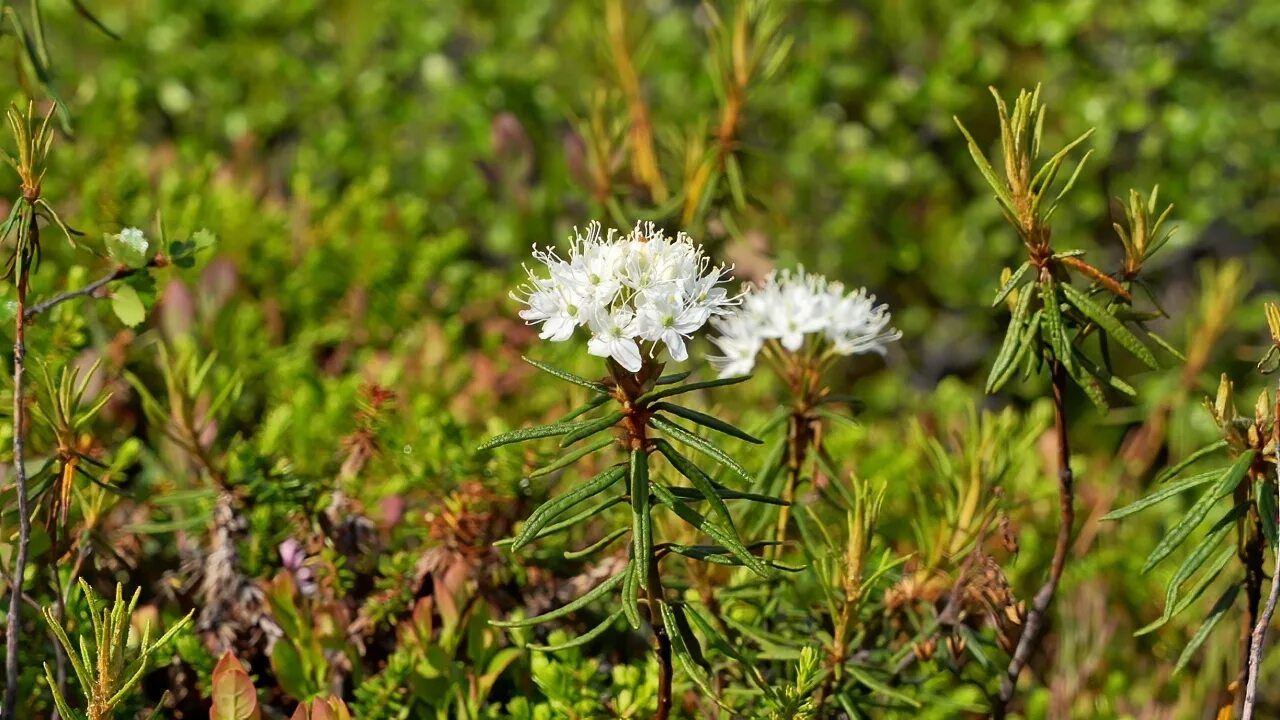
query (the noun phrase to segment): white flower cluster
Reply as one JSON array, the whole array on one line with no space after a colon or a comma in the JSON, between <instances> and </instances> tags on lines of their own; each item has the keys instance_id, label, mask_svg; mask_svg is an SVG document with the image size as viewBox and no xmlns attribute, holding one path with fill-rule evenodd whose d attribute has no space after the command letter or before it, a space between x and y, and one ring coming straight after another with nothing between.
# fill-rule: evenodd
<instances>
[{"instance_id":1,"label":"white flower cluster","mask_svg":"<svg viewBox=\"0 0 1280 720\"><path fill-rule=\"evenodd\" d=\"M557 342L569 339L577 327L587 327L591 334L587 349L593 356L610 357L631 373L640 370L643 361L641 342L652 358L664 344L672 360L683 361L688 355L685 340L715 316L726 314L740 299L729 296L722 284L730 279L725 266L713 266L700 248L683 232L669 238L651 223L638 224L626 236L612 229L602 236L600 223L591 223L585 236L575 230L567 259L562 259L553 248L534 249L533 256L548 267L549 276L543 277L526 268L530 279L511 297L529 306L519 313L529 324L541 324L541 338Z\"/></svg>"},{"instance_id":2,"label":"white flower cluster","mask_svg":"<svg viewBox=\"0 0 1280 720\"><path fill-rule=\"evenodd\" d=\"M722 377L748 374L753 369L757 355L767 341L776 340L788 352L800 351L808 335L825 340L831 353L844 355L872 352L883 354L889 343L899 339L902 333L888 326L891 318L886 304L875 305L875 295L868 295L864 287L846 294L843 283L828 281L825 277L807 273L802 267L794 271L771 272L762 285L746 291L741 307L725 317L716 319L711 323L720 334L711 340L724 355L709 359Z\"/></svg>"}]
</instances>

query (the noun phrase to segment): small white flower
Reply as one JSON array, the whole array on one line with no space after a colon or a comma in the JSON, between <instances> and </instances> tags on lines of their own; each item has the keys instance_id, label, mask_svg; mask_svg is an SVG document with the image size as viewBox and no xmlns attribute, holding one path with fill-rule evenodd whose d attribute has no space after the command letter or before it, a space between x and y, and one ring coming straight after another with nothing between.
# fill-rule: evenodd
<instances>
[{"instance_id":1,"label":"small white flower","mask_svg":"<svg viewBox=\"0 0 1280 720\"><path fill-rule=\"evenodd\" d=\"M117 236L120 241L134 251L141 255L145 256L148 249L149 245L144 233L141 229L134 227L129 227L120 231Z\"/></svg>"},{"instance_id":2,"label":"small white flower","mask_svg":"<svg viewBox=\"0 0 1280 720\"><path fill-rule=\"evenodd\" d=\"M714 318L711 323L720 334L710 339L724 355L709 357L710 364L723 377L743 376L750 373L754 367L756 356L762 347L765 340L753 324L752 318L747 313L733 313L725 317Z\"/></svg>"},{"instance_id":3,"label":"small white flower","mask_svg":"<svg viewBox=\"0 0 1280 720\"><path fill-rule=\"evenodd\" d=\"M664 346L673 361L684 361L688 355L686 341L713 317L723 315L741 300L719 285L730 280L727 268L712 265L701 249L683 232L671 238L651 223L638 224L625 236L614 229L602 235L601 226L593 222L584 234L575 231L565 260L552 249L535 249L532 256L548 268L546 277L527 270L530 279L512 297L527 306L519 315L530 324L541 324L540 337L553 341L567 340L576 328L586 326L592 335L587 348L592 355L612 358L628 371L639 371L645 354L655 358Z\"/></svg>"},{"instance_id":4,"label":"small white flower","mask_svg":"<svg viewBox=\"0 0 1280 720\"><path fill-rule=\"evenodd\" d=\"M886 304L875 305L875 297L862 289L846 294L844 285L807 272L801 267L794 272L786 271L771 273L761 286L748 289L739 307L726 317L713 320L713 325L720 334L711 340L725 354L710 360L723 377L744 374L753 368L756 356L768 340L776 341L788 352L798 352L809 342L821 342L836 356L874 352L883 355L888 344L899 339L902 333L889 326L891 317Z\"/></svg>"},{"instance_id":5,"label":"small white flower","mask_svg":"<svg viewBox=\"0 0 1280 720\"><path fill-rule=\"evenodd\" d=\"M633 336L634 315L628 310L622 309L614 312L599 311L589 321L588 326L593 334L588 343L588 352L595 356L612 358L630 372L638 372L642 365L642 357L638 346Z\"/></svg>"}]
</instances>

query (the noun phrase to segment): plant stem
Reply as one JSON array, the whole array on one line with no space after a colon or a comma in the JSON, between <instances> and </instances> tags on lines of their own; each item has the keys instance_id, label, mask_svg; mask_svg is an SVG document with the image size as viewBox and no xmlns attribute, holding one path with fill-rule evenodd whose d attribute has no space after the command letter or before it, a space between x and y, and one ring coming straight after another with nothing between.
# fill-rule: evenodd
<instances>
[{"instance_id":1,"label":"plant stem","mask_svg":"<svg viewBox=\"0 0 1280 720\"><path fill-rule=\"evenodd\" d=\"M803 466L808 452L810 433L810 419L807 413L797 409L788 419L788 432L787 475L781 498L785 503L780 506L773 538L777 544L773 547L772 552L775 558L781 555L783 542L785 542L789 523L791 505L794 501L798 486L801 480Z\"/></svg>"},{"instance_id":2,"label":"plant stem","mask_svg":"<svg viewBox=\"0 0 1280 720\"><path fill-rule=\"evenodd\" d=\"M92 296L95 292L113 281L125 278L139 271L125 266L120 266L108 274L78 289L61 293L27 308L22 313L27 321L35 316L48 311L60 304L75 298Z\"/></svg>"},{"instance_id":3,"label":"plant stem","mask_svg":"<svg viewBox=\"0 0 1280 720\"><path fill-rule=\"evenodd\" d=\"M1246 663L1246 682L1240 720L1251 720L1256 709L1258 685L1262 658L1262 652L1268 628L1275 612L1280 593L1280 548L1273 549L1275 562L1268 599L1260 617L1252 628ZM1280 387L1277 391L1277 410L1275 432L1280 436ZM1277 466L1277 492L1280 493L1280 466Z\"/></svg>"},{"instance_id":4,"label":"plant stem","mask_svg":"<svg viewBox=\"0 0 1280 720\"><path fill-rule=\"evenodd\" d=\"M1025 626L1002 681L999 695L991 714L997 719L1006 717L1007 707L1016 690L1018 677L1037 648L1047 621L1047 614L1064 570L1071 543L1074 520L1074 479L1070 464L1070 449L1064 403L1064 394L1068 380L1066 370L1059 361L1054 361L1051 374L1055 421L1055 431L1058 443L1058 472L1060 523L1051 563L1049 576L1033 598L1032 606L1027 616Z\"/></svg>"},{"instance_id":5,"label":"plant stem","mask_svg":"<svg viewBox=\"0 0 1280 720\"><path fill-rule=\"evenodd\" d=\"M14 362L13 379L13 445L15 480L19 520L19 536L17 552L10 583L10 599L7 618L6 639L6 682L2 717L11 720L15 717L19 676L18 658L22 587L31 533L27 480L24 457L25 407L24 398L26 305L28 286L27 268L22 267L17 278L17 310L15 318ZM38 229L33 213L30 228L33 239L38 242Z\"/></svg>"},{"instance_id":6,"label":"plant stem","mask_svg":"<svg viewBox=\"0 0 1280 720\"><path fill-rule=\"evenodd\" d=\"M1241 551L1241 558L1245 567L1246 614L1243 622L1240 653L1241 664L1236 683L1236 697L1242 707L1245 702L1247 680L1251 673L1253 664L1252 637L1256 627L1261 605L1261 592L1264 575L1264 563L1265 541L1262 535L1260 519L1254 508L1250 508L1242 530L1245 534L1245 541Z\"/></svg>"},{"instance_id":7,"label":"plant stem","mask_svg":"<svg viewBox=\"0 0 1280 720\"><path fill-rule=\"evenodd\" d=\"M655 652L659 667L657 711L654 720L667 720L673 704L672 691L672 653L670 640L657 603L664 602L664 593L658 569L658 557L655 552L649 558L648 586L646 590L650 620L655 640Z\"/></svg>"}]
</instances>

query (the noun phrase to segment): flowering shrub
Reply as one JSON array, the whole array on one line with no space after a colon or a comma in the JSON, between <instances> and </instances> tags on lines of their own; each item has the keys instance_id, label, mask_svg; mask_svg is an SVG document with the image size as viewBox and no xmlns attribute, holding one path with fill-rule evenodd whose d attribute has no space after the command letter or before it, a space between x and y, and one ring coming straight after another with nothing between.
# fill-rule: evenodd
<instances>
[{"instance_id":1,"label":"flowering shrub","mask_svg":"<svg viewBox=\"0 0 1280 720\"><path fill-rule=\"evenodd\" d=\"M1273 717L1280 706L1271 628L1279 598L1276 398L1263 375L1280 357L1278 298L1277 72L1266 51L1280 30L1272 4L1209 0L1150 3L783 3L772 0L425 3L211 2L35 2L5 6L8 119L0 184L0 322L6 379L0 394L0 583L5 656L3 720L175 718L732 718Z\"/></svg>"}]
</instances>

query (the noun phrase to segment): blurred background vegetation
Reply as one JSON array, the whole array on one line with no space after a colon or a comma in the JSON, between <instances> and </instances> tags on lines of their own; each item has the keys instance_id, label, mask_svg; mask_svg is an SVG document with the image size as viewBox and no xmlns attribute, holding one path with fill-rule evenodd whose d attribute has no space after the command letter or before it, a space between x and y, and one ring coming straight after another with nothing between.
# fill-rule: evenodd
<instances>
[{"instance_id":1,"label":"blurred background vegetation","mask_svg":"<svg viewBox=\"0 0 1280 720\"><path fill-rule=\"evenodd\" d=\"M737 3L333 0L94 0L92 11L118 40L85 24L71 2L43 6L52 70L43 91L12 33L0 39L17 72L3 74L4 97L61 97L69 135L56 147L44 195L90 239L162 216L178 232L213 229L220 245L203 267L164 283L146 325L124 330L106 308L88 303L33 328L30 342L46 357L103 357L102 383L115 394L90 438L118 467L110 511L71 519L94 549L84 574L104 590L121 580L166 618L207 606L192 572L217 532L216 493L166 439L125 376L163 396L158 346L213 361L209 382L241 384L233 402L205 430L235 488L243 524L234 538L244 579L275 579L264 616L282 615L283 542L299 542L314 584L302 621L313 626L319 677L286 679L247 633L231 644L258 679L264 703L281 707L336 687L365 718L381 717L378 683L410 708L493 660L500 668L484 717L627 716L622 700L604 709L596 697L623 691L636 708L650 707L642 652L590 647L577 658L494 657L506 636L479 623L443 655L406 652L387 630L442 587L481 600L486 618L553 598L582 568L561 560L521 561L490 548L548 489L513 481L533 458L471 451L485 434L555 417L568 406L561 390L535 380L520 353L590 372L580 347L537 345L508 297L531 245L555 243L592 218L625 227L638 217L690 232L749 279L798 263L886 300L905 338L886 358L848 363L838 387L861 401L856 423L831 431L846 472L887 487L875 547L912 559L951 521L945 510L981 409L1009 408L1008 437L1045 429L1044 386L1032 381L986 399L981 389L1005 321L988 307L1003 267L1021 262L1019 240L1003 224L952 117L992 149L998 133L987 85L1006 95L1040 83L1049 111L1046 142L1057 146L1093 126L1094 154L1055 221L1055 238L1113 262L1122 251L1112 228L1130 187L1158 187L1180 229L1148 277L1170 317L1156 324L1189 361L1138 377L1139 403L1102 415L1071 395L1081 526L1050 636L1023 711L1030 717L1211 717L1237 668L1237 633L1224 629L1188 672L1170 672L1201 611L1137 639L1131 633L1160 615L1169 568L1141 576L1141 559L1184 507L1182 499L1114 525L1097 518L1144 493L1153 471L1217 437L1199 401L1228 372L1246 409L1263 381L1250 371L1264 347L1261 301L1275 298L1280 257L1280 3L1217 0L780 2L744 14L743 52L736 52ZM1053 533L1052 451L1032 436L1006 473L985 478L984 496L1004 507L1020 546L1001 561L1015 592L1026 597L1040 581ZM200 624L149 683L176 691L176 717L195 717L217 653ZM982 682L937 668L909 690L950 699L920 711L894 704L867 713L946 717L982 708ZM103 265L55 244L33 288L43 296L99 275ZM49 660L53 645L31 624L24 677L36 718L52 709L37 660ZM729 407L747 421L765 418L782 396L761 377ZM66 560L66 548L43 542L35 573ZM17 180L3 176L0 196L17 197Z\"/></svg>"}]
</instances>

